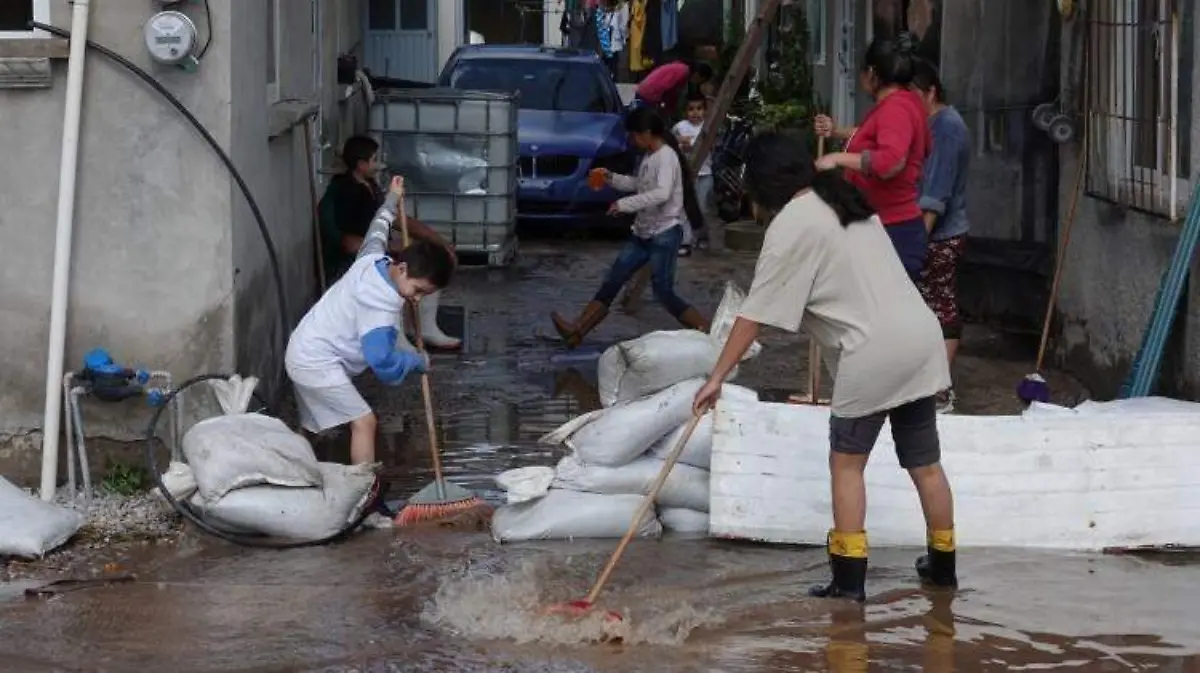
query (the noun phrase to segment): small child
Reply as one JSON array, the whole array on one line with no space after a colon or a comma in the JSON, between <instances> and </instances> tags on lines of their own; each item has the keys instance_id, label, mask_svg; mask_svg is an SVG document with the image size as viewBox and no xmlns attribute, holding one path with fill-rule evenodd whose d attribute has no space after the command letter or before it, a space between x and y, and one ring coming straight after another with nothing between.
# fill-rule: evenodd
<instances>
[{"instance_id":1,"label":"small child","mask_svg":"<svg viewBox=\"0 0 1200 673\"><path fill-rule=\"evenodd\" d=\"M351 430L351 462L355 464L375 462L376 416L350 380L370 367L381 383L398 386L411 372L424 372L428 367L427 355L397 347L399 332L396 326L406 301L413 302L446 286L451 278L455 263L447 248L425 241L418 241L391 257L387 254L390 234L403 188L403 178L393 178L386 200L372 221L354 263L307 313L290 337L285 357L286 371L295 388L302 428L315 434L349 423Z\"/></svg>"},{"instance_id":2,"label":"small child","mask_svg":"<svg viewBox=\"0 0 1200 673\"><path fill-rule=\"evenodd\" d=\"M703 129L703 123L706 112L707 100L703 93L696 91L689 94L686 101L686 117L675 125L672 131L684 151L690 154ZM700 208L706 215L709 211L713 185L711 154L699 169L695 183L695 189ZM692 246L699 243L703 235L701 231L694 231L684 219L685 234L683 243L678 254L685 257L691 254Z\"/></svg>"}]
</instances>

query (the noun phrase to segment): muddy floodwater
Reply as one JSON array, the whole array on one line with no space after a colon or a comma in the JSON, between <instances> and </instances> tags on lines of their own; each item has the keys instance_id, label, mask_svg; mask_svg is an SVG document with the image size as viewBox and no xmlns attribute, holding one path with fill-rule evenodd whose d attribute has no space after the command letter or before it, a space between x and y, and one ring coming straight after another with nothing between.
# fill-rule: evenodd
<instances>
[{"instance_id":1,"label":"muddy floodwater","mask_svg":"<svg viewBox=\"0 0 1200 673\"><path fill-rule=\"evenodd\" d=\"M873 549L866 606L807 599L804 590L828 576L823 551L673 537L633 543L602 601L624 615L620 644L591 642L602 627L593 620L575 624L541 616L541 605L584 595L616 541L544 542L498 546L484 533L466 530L366 531L339 545L286 551L250 550L193 534L168 543L114 548L68 573L131 573L135 579L30 599L23 591L37 582L0 584L0 671L19 673L180 671L224 673L424 671L638 672L865 671L1200 671L1200 562L1185 554L1148 558L1003 550L965 550L959 554L962 589L954 595L919 591L911 565L919 549ZM528 248L517 267L503 271L465 270L445 303L464 306L467 352L435 358L433 379L449 478L496 503L501 498L490 478L508 468L556 463L560 450L535 444L540 435L595 405L595 354L606 343L672 325L653 304L635 316L615 315L581 351L568 356L544 336L548 308L577 309L593 290L613 247L559 242L552 248ZM405 498L429 480L429 462L415 385L396 390L367 386L369 397L382 414L380 451L395 498ZM1015 412L1011 389L1030 363L1004 353L993 334L969 331L957 373L962 408L969 412ZM762 360L745 365L741 382L776 398L801 386L804 354L801 338L771 335ZM747 283L751 260L730 255L680 261L683 296L711 311L726 277ZM1068 400L1081 391L1066 378L1051 377L1054 393ZM345 446L336 438L322 447L335 459Z\"/></svg>"}]
</instances>

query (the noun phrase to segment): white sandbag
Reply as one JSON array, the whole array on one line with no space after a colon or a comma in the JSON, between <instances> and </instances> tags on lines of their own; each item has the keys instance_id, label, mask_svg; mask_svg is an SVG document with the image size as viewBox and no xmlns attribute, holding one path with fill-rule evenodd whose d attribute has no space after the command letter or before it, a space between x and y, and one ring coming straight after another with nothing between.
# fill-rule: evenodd
<instances>
[{"instance_id":1,"label":"white sandbag","mask_svg":"<svg viewBox=\"0 0 1200 673\"><path fill-rule=\"evenodd\" d=\"M499 487L506 492L506 501L511 504L530 501L544 496L549 490L554 477L554 469L547 466L530 466L506 471L496 476L495 481Z\"/></svg>"},{"instance_id":2,"label":"white sandbag","mask_svg":"<svg viewBox=\"0 0 1200 673\"><path fill-rule=\"evenodd\" d=\"M308 440L292 431L279 419L259 414L237 414L209 418L194 425L183 437L182 449L195 478L200 495L206 502L215 502L231 490L258 485L271 485L293 487L321 487L322 472Z\"/></svg>"},{"instance_id":3,"label":"white sandbag","mask_svg":"<svg viewBox=\"0 0 1200 673\"><path fill-rule=\"evenodd\" d=\"M700 421L684 449L678 460L679 464L691 466L707 470L710 467L713 441L713 413L709 412ZM647 456L661 460L665 460L680 439L690 422L686 422L651 446Z\"/></svg>"},{"instance_id":4,"label":"white sandbag","mask_svg":"<svg viewBox=\"0 0 1200 673\"><path fill-rule=\"evenodd\" d=\"M267 485L244 487L231 491L215 501L208 501L198 492L191 501L205 517L225 529L257 533L297 541L315 541L334 535L358 518L369 501L378 464L345 465L330 463L317 463L323 487L290 487Z\"/></svg>"},{"instance_id":5,"label":"white sandbag","mask_svg":"<svg viewBox=\"0 0 1200 673\"><path fill-rule=\"evenodd\" d=\"M727 282L725 288L722 300L714 314L708 336L722 349L729 336L746 296L733 282ZM742 361L758 356L762 349L761 344L757 340L751 344Z\"/></svg>"},{"instance_id":6,"label":"white sandbag","mask_svg":"<svg viewBox=\"0 0 1200 673\"><path fill-rule=\"evenodd\" d=\"M589 465L572 456L567 456L560 461L555 471L555 478L552 488L605 494L647 494L665 464L663 460L647 457L637 459L627 465L616 467ZM683 507L707 512L709 505L709 471L676 462L656 499L656 503L666 507Z\"/></svg>"},{"instance_id":7,"label":"white sandbag","mask_svg":"<svg viewBox=\"0 0 1200 673\"><path fill-rule=\"evenodd\" d=\"M498 542L587 538L618 538L624 535L644 498L636 495L608 495L552 489L542 498L529 502L501 506L494 513L491 524L493 538ZM651 508L640 523L637 536L648 538L661 537L662 527Z\"/></svg>"},{"instance_id":8,"label":"white sandbag","mask_svg":"<svg viewBox=\"0 0 1200 673\"><path fill-rule=\"evenodd\" d=\"M704 383L704 379L691 379L677 384L652 396L594 411L575 418L540 439L541 443L568 446L584 463L614 467L624 465L647 452L651 446L690 419L692 403L696 393ZM722 399L739 400L758 400L756 392L730 383L722 387Z\"/></svg>"},{"instance_id":9,"label":"white sandbag","mask_svg":"<svg viewBox=\"0 0 1200 673\"><path fill-rule=\"evenodd\" d=\"M709 376L720 354L720 347L706 334L693 330L653 331L640 337L613 345L602 354L598 362L598 390L601 403L605 407L653 394L685 380ZM727 379L733 379L737 374L736 367Z\"/></svg>"},{"instance_id":10,"label":"white sandbag","mask_svg":"<svg viewBox=\"0 0 1200 673\"><path fill-rule=\"evenodd\" d=\"M0 477L0 557L40 558L63 544L78 531L85 521L85 517L80 513L52 503L47 503Z\"/></svg>"},{"instance_id":11,"label":"white sandbag","mask_svg":"<svg viewBox=\"0 0 1200 673\"><path fill-rule=\"evenodd\" d=\"M161 475L161 480L168 494L178 501L186 501L194 495L198 489L195 478L190 466L184 463L172 461L169 465L168 471ZM155 488L154 493L162 498L161 489Z\"/></svg>"},{"instance_id":12,"label":"white sandbag","mask_svg":"<svg viewBox=\"0 0 1200 673\"><path fill-rule=\"evenodd\" d=\"M709 530L709 514L705 511L700 511L684 508L677 508L665 507L659 509L658 514L659 519L665 530L676 533L691 534L707 534Z\"/></svg>"},{"instance_id":13,"label":"white sandbag","mask_svg":"<svg viewBox=\"0 0 1200 673\"><path fill-rule=\"evenodd\" d=\"M688 379L708 376L715 365L731 330L745 296L733 283L727 283L723 299L715 315L708 334L690 330L657 331L613 345L603 353L598 362L598 388L601 404L605 407L653 394ZM743 360L758 356L762 346L755 341L748 350ZM733 380L737 374L736 367L725 380Z\"/></svg>"}]
</instances>

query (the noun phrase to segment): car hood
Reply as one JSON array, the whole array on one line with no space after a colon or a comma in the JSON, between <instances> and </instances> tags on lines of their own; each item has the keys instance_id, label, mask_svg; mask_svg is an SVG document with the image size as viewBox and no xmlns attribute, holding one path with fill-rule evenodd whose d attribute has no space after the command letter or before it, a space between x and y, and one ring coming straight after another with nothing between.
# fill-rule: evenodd
<instances>
[{"instance_id":1,"label":"car hood","mask_svg":"<svg viewBox=\"0 0 1200 673\"><path fill-rule=\"evenodd\" d=\"M582 156L598 156L623 152L626 146L626 136L623 125L623 118L619 115L582 112L564 112L533 110L521 110L518 119L518 136L521 154L568 154Z\"/></svg>"}]
</instances>

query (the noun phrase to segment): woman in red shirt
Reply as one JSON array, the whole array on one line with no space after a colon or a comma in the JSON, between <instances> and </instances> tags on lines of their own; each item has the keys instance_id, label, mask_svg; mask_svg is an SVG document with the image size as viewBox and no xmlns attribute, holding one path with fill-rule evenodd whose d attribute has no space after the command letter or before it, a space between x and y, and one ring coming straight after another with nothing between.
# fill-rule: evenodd
<instances>
[{"instance_id":1,"label":"woman in red shirt","mask_svg":"<svg viewBox=\"0 0 1200 673\"><path fill-rule=\"evenodd\" d=\"M911 87L916 71L916 38L909 33L901 33L891 39L875 39L867 49L859 83L877 101L858 127L837 128L831 118L820 114L814 121L814 129L818 135L846 140L845 151L827 154L816 161L819 170L845 169L846 178L860 189L883 223L909 276L916 281L924 265L928 233L918 201L918 186L924 162L933 144L922 99Z\"/></svg>"}]
</instances>

